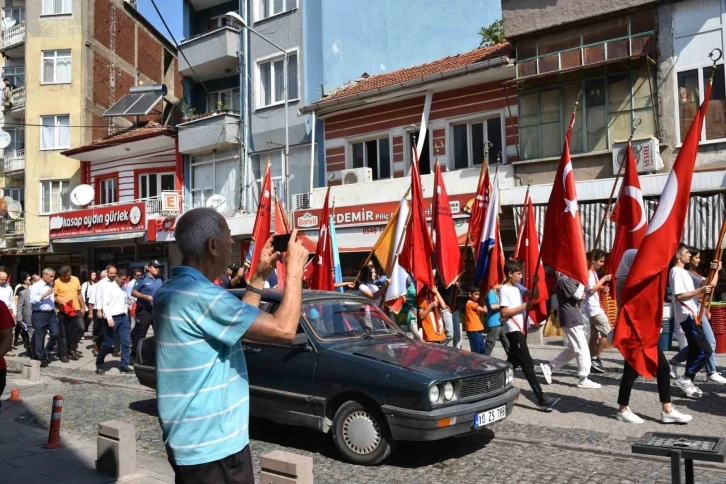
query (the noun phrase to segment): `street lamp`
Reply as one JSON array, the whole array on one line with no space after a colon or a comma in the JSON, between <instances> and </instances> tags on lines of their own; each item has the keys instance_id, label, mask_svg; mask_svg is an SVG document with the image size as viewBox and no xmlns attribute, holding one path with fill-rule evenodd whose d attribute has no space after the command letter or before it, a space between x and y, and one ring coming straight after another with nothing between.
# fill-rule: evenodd
<instances>
[{"instance_id":1,"label":"street lamp","mask_svg":"<svg viewBox=\"0 0 726 484\"><path fill-rule=\"evenodd\" d=\"M283 163L283 182L285 193L284 201L286 210L290 210L289 168L289 125L288 102L288 51L258 32L247 24L243 18L236 12L229 12L224 15L235 23L248 30L280 51L284 54L283 80L284 84L283 92L284 96L285 126L285 151ZM247 96L247 92L243 95Z\"/></svg>"}]
</instances>

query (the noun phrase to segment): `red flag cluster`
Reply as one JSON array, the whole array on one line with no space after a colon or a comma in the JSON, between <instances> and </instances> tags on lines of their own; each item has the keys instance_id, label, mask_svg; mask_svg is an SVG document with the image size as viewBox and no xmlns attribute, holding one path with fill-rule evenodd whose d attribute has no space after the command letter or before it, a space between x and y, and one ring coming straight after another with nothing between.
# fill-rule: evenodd
<instances>
[{"instance_id":1,"label":"red flag cluster","mask_svg":"<svg viewBox=\"0 0 726 484\"><path fill-rule=\"evenodd\" d=\"M447 192L443 180L441 166L436 162L434 184L433 217L432 221L435 237L437 271L446 287L456 282L459 276L464 271L454 222Z\"/></svg>"},{"instance_id":2,"label":"red flag cluster","mask_svg":"<svg viewBox=\"0 0 726 484\"><path fill-rule=\"evenodd\" d=\"M263 247L270 235L271 219L271 187L270 164L268 160L262 186L258 210L253 228L252 237L253 244L249 270L245 274L245 279L247 283L255 272L257 264L259 261Z\"/></svg>"},{"instance_id":3,"label":"red flag cluster","mask_svg":"<svg viewBox=\"0 0 726 484\"><path fill-rule=\"evenodd\" d=\"M330 210L329 205L330 187L328 187L322 213L316 251L315 255L313 259L312 274L310 288L317 290L334 291L333 266L333 257L329 235Z\"/></svg>"}]
</instances>

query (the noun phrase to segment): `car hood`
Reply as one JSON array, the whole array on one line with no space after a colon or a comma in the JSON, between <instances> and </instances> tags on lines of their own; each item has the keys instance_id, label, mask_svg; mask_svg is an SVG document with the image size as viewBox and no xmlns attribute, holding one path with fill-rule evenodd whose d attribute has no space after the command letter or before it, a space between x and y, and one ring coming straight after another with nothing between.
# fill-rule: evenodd
<instances>
[{"instance_id":1,"label":"car hood","mask_svg":"<svg viewBox=\"0 0 726 484\"><path fill-rule=\"evenodd\" d=\"M370 341L366 343L356 344L336 349L357 356L379 361L422 374L432 379L439 380L457 378L464 378L504 369L508 365L504 361L478 354L439 345L408 340L404 341L398 339L394 341Z\"/></svg>"}]
</instances>

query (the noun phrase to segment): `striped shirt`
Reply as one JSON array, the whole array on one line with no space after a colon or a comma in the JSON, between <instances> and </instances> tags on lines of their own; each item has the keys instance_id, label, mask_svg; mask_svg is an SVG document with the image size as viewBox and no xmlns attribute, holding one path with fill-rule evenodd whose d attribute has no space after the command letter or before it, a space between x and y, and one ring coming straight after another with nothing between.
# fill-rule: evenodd
<instances>
[{"instance_id":1,"label":"striped shirt","mask_svg":"<svg viewBox=\"0 0 726 484\"><path fill-rule=\"evenodd\" d=\"M154 295L153 316L157 346L157 396L159 415L164 440L169 454L177 465L194 465L216 461L238 452L248 445L249 385L241 338L257 317L259 309L244 303L221 287L215 285L197 270L185 265L172 269L172 276Z\"/></svg>"}]
</instances>

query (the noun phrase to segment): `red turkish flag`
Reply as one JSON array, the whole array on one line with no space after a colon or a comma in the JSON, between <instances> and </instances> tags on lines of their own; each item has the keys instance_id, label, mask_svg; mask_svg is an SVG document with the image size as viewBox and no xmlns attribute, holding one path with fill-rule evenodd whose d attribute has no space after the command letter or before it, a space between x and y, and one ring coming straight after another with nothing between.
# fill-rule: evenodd
<instances>
[{"instance_id":1,"label":"red turkish flag","mask_svg":"<svg viewBox=\"0 0 726 484\"><path fill-rule=\"evenodd\" d=\"M262 250L270 234L271 220L271 187L270 164L268 160L262 186L258 209L252 234L252 238L254 245L252 248L252 256L250 259L250 267L245 276L245 280L248 282L255 272L257 264L260 258Z\"/></svg>"},{"instance_id":2,"label":"red turkish flag","mask_svg":"<svg viewBox=\"0 0 726 484\"><path fill-rule=\"evenodd\" d=\"M524 278L523 285L529 289L533 290L535 285L533 281L536 269L539 280L537 285L539 289L539 295L538 299L532 301L533 305L528 314L534 324L538 325L546 321L548 315L546 303L549 298L545 277L544 266L541 264L537 267L540 252L539 247L539 237L537 231L532 200L527 197L526 212L524 227L522 234L522 246L520 252L521 258L524 265Z\"/></svg>"},{"instance_id":3,"label":"red turkish flag","mask_svg":"<svg viewBox=\"0 0 726 484\"><path fill-rule=\"evenodd\" d=\"M529 186L525 194L524 204L522 208L522 213L520 219L520 224L515 244L515 248L512 257L513 260L519 260L520 252L522 245L522 241L527 218L527 207L530 200L529 197ZM539 246L539 240L538 243Z\"/></svg>"},{"instance_id":4,"label":"red turkish flag","mask_svg":"<svg viewBox=\"0 0 726 484\"><path fill-rule=\"evenodd\" d=\"M630 142L628 144L625 152L623 181L617 201L610 219L617 224L614 244L608 262L609 272L614 273L618 267L624 252L629 249L638 249L646 233L648 226L644 203L635 160ZM615 278L611 282L611 295L615 295Z\"/></svg>"},{"instance_id":5,"label":"red turkish flag","mask_svg":"<svg viewBox=\"0 0 726 484\"><path fill-rule=\"evenodd\" d=\"M480 181L471 211L469 223L469 238L474 250L475 258L477 258L483 234L483 228L489 204L490 186L489 172L484 163L482 164L482 175L480 175Z\"/></svg>"},{"instance_id":6,"label":"red turkish flag","mask_svg":"<svg viewBox=\"0 0 726 484\"><path fill-rule=\"evenodd\" d=\"M279 199L275 196L275 214L274 221L275 235L281 235L289 233L290 231L286 216ZM286 267L282 259L276 263L277 281L278 281L277 288L283 288L284 286L286 275Z\"/></svg>"},{"instance_id":7,"label":"red turkish flag","mask_svg":"<svg viewBox=\"0 0 726 484\"><path fill-rule=\"evenodd\" d=\"M328 187L322 212L319 233L315 255L313 261L313 271L311 281L310 288L316 290L334 291L333 267L332 254L329 233L329 203L330 187Z\"/></svg>"},{"instance_id":8,"label":"red turkish flag","mask_svg":"<svg viewBox=\"0 0 726 484\"><path fill-rule=\"evenodd\" d=\"M555 178L546 213L541 251L542 261L562 273L587 286L588 279L588 267L573 171L570 155L569 145L575 120L575 113L573 113L565 138L561 159Z\"/></svg>"},{"instance_id":9,"label":"red turkish flag","mask_svg":"<svg viewBox=\"0 0 726 484\"><path fill-rule=\"evenodd\" d=\"M417 155L414 147L412 156L413 162L411 168L411 192L412 196L411 213L405 236L404 242L398 259L399 265L412 275L417 283L417 293L424 287L434 287L432 260L434 252L433 244L430 237L423 202L423 191L421 186Z\"/></svg>"},{"instance_id":10,"label":"red turkish flag","mask_svg":"<svg viewBox=\"0 0 726 484\"><path fill-rule=\"evenodd\" d=\"M663 306L668 280L668 267L681 240L689 202L692 178L705 115L712 88L710 81L704 96L704 101L694 118L677 157L659 200L657 209L650 221L647 232L641 243L621 293L622 304L615 330L613 341L628 363L641 375L650 378L657 372L659 359L657 347L662 321Z\"/></svg>"},{"instance_id":11,"label":"red turkish flag","mask_svg":"<svg viewBox=\"0 0 726 484\"><path fill-rule=\"evenodd\" d=\"M444 183L440 165L436 162L434 185L434 195L432 211L432 222L435 233L436 261L437 270L443 281L445 286L448 287L455 282L463 271L463 265L457 236L448 196Z\"/></svg>"}]
</instances>

